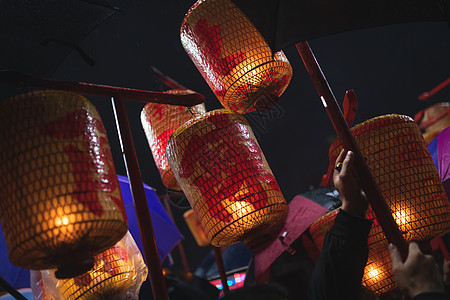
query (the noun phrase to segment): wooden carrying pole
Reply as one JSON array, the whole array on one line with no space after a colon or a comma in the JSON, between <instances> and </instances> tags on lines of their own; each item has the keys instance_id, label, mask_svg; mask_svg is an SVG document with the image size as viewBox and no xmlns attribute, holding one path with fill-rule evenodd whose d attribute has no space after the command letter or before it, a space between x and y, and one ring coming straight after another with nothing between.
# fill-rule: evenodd
<instances>
[{"instance_id":1,"label":"wooden carrying pole","mask_svg":"<svg viewBox=\"0 0 450 300\"><path fill-rule=\"evenodd\" d=\"M16 299L21 300L27 300L27 298L25 297L10 284L1 276L0 277L0 287L1 287L6 291L13 297Z\"/></svg>"},{"instance_id":2,"label":"wooden carrying pole","mask_svg":"<svg viewBox=\"0 0 450 300\"><path fill-rule=\"evenodd\" d=\"M184 270L188 275L190 271L190 270L186 255L183 247L181 242L177 244L177 246ZM169 200L169 196L165 194L159 198L162 199L165 209L173 223L175 224L176 223L170 206Z\"/></svg>"},{"instance_id":3,"label":"wooden carrying pole","mask_svg":"<svg viewBox=\"0 0 450 300\"><path fill-rule=\"evenodd\" d=\"M341 110L315 57L308 43L306 41L295 44L299 53L329 117L337 134L343 145L344 149L353 151L355 155L355 168L361 183L363 189L380 225L384 232L388 241L396 246L401 254L403 260L406 260L408 251L407 244L399 230L397 225L371 172L369 167L358 146L343 115Z\"/></svg>"},{"instance_id":4,"label":"wooden carrying pole","mask_svg":"<svg viewBox=\"0 0 450 300\"><path fill-rule=\"evenodd\" d=\"M224 294L226 295L229 291L229 287L227 281L226 271L224 265L221 249L220 247L216 247L212 246L212 247L214 250L216 261L219 273L220 278L222 283L223 289Z\"/></svg>"},{"instance_id":5,"label":"wooden carrying pole","mask_svg":"<svg viewBox=\"0 0 450 300\"><path fill-rule=\"evenodd\" d=\"M115 110L116 120L118 131L128 175L140 232L142 242L144 250L144 256L149 267L149 274L153 295L156 300L169 300L156 245L153 228L142 179L126 112L124 102L124 98L140 101L179 105L188 106L192 106L204 102L204 97L200 94L195 93L178 97L181 95L175 95L117 87L75 82L69 82L38 78L17 72L9 71L0 71L0 80L19 86L30 86L47 89L53 89L64 90L86 95L93 95L105 97L113 97L113 105Z\"/></svg>"},{"instance_id":6,"label":"wooden carrying pole","mask_svg":"<svg viewBox=\"0 0 450 300\"><path fill-rule=\"evenodd\" d=\"M149 275L152 291L155 299L168 300L168 295L162 271L155 239L150 213L148 206L140 170L132 138L128 117L126 113L124 100L120 97L113 97L112 101L117 128L120 142L132 193L139 229L144 251L144 256L146 259L149 271Z\"/></svg>"},{"instance_id":7,"label":"wooden carrying pole","mask_svg":"<svg viewBox=\"0 0 450 300\"><path fill-rule=\"evenodd\" d=\"M173 79L165 75L156 68L151 65L150 70L155 77L157 79L168 87L172 89L185 89L187 88L180 84ZM188 263L182 242L179 242L177 246L184 269L185 273L190 273L190 271ZM166 211L173 222L175 223L175 220L173 216L172 211L170 207L169 198L168 194L165 194L162 198Z\"/></svg>"},{"instance_id":8,"label":"wooden carrying pole","mask_svg":"<svg viewBox=\"0 0 450 300\"><path fill-rule=\"evenodd\" d=\"M51 80L50 79L34 77L20 72L5 70L0 70L0 80L21 87L27 86L51 89L70 91L85 95L97 96L109 98L117 96L125 99L146 102L160 103L172 105L193 106L204 102L204 96L194 92L186 94L173 94L135 89L120 87L81 82L74 82Z\"/></svg>"}]
</instances>

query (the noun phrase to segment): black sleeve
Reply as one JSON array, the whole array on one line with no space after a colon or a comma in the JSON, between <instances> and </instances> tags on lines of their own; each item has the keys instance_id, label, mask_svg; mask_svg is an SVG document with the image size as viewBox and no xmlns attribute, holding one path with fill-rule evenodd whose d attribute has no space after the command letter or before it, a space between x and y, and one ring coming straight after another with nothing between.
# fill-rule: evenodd
<instances>
[{"instance_id":1,"label":"black sleeve","mask_svg":"<svg viewBox=\"0 0 450 300\"><path fill-rule=\"evenodd\" d=\"M414 300L449 300L450 298L447 294L443 293L430 292L428 293L423 293L418 295L411 299Z\"/></svg>"},{"instance_id":2,"label":"black sleeve","mask_svg":"<svg viewBox=\"0 0 450 300\"><path fill-rule=\"evenodd\" d=\"M360 291L361 282L368 255L368 236L372 223L368 220L351 214L341 210L336 217L335 222L329 232L326 234L321 252L313 273L308 293L309 299L313 300L340 299L358 299Z\"/></svg>"}]
</instances>

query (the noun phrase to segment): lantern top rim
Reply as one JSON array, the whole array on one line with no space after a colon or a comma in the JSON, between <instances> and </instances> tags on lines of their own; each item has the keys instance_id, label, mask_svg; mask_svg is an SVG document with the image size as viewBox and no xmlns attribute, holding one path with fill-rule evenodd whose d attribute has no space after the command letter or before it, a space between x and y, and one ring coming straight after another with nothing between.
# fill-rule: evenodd
<instances>
[{"instance_id":1,"label":"lantern top rim","mask_svg":"<svg viewBox=\"0 0 450 300\"><path fill-rule=\"evenodd\" d=\"M222 108L223 109L218 109L211 111L205 113L198 116L194 117L186 122L173 132L170 138L171 139L178 137L180 135L186 130L192 126L196 123L203 120L207 119L212 116L220 114L221 115L225 114L234 115L240 115L240 114L228 109Z\"/></svg>"},{"instance_id":2,"label":"lantern top rim","mask_svg":"<svg viewBox=\"0 0 450 300\"><path fill-rule=\"evenodd\" d=\"M198 0L190 7L184 16L182 21L181 23L180 30L180 34L182 34L183 28L188 19L192 12L193 11L200 5L207 0Z\"/></svg>"},{"instance_id":3,"label":"lantern top rim","mask_svg":"<svg viewBox=\"0 0 450 300\"><path fill-rule=\"evenodd\" d=\"M393 113L394 114L387 114L371 118L354 126L351 128L352 130L357 129L371 123L375 123L383 120L390 119L402 119L407 122L414 122L413 118L409 117L411 116L401 114L397 114Z\"/></svg>"}]
</instances>

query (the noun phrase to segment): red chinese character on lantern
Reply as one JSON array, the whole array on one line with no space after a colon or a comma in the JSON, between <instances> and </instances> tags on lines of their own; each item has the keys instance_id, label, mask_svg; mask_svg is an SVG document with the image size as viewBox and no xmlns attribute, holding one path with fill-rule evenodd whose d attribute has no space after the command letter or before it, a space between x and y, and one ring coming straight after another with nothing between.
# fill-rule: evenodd
<instances>
[{"instance_id":1,"label":"red chinese character on lantern","mask_svg":"<svg viewBox=\"0 0 450 300\"><path fill-rule=\"evenodd\" d=\"M208 21L209 20L203 19L198 20L193 29L193 36L197 38L196 45L203 45L202 58L202 66L200 69L204 76L212 84L213 88L219 97L223 97L226 92L222 77L230 75L233 69L246 58L245 52L237 52L223 57L223 49L222 36L220 26L217 25L209 26Z\"/></svg>"},{"instance_id":2,"label":"red chinese character on lantern","mask_svg":"<svg viewBox=\"0 0 450 300\"><path fill-rule=\"evenodd\" d=\"M158 165L161 169L163 169L167 168L167 166L162 164L166 164L167 159L166 158L166 149L167 143L170 137L174 131L172 128L165 131L164 131L159 135L157 137L152 143L151 147L154 151L155 160Z\"/></svg>"},{"instance_id":3,"label":"red chinese character on lantern","mask_svg":"<svg viewBox=\"0 0 450 300\"><path fill-rule=\"evenodd\" d=\"M208 206L211 215L221 221L228 222L232 221L232 214L224 206L222 201L226 199L231 202L238 201L244 201L251 204L255 210L262 208L267 204L267 193L262 184L266 184L273 189L280 190L273 175L265 169L261 150L256 142L252 139L249 129L243 124L231 122L227 114L213 116L207 120L214 124L216 128L201 136L195 135L189 141L180 164L179 174L180 178L192 178L193 184L199 188Z\"/></svg>"},{"instance_id":4,"label":"red chinese character on lantern","mask_svg":"<svg viewBox=\"0 0 450 300\"><path fill-rule=\"evenodd\" d=\"M225 57L222 57L222 39L220 27L216 25L209 27L208 24L208 20L204 19L200 19L196 24L194 30L195 33L198 37L198 45L205 43L204 49L207 59L214 61L214 63L220 75L224 76L229 75L234 68L245 59L245 53L239 52L229 55Z\"/></svg>"},{"instance_id":5,"label":"red chinese character on lantern","mask_svg":"<svg viewBox=\"0 0 450 300\"><path fill-rule=\"evenodd\" d=\"M118 189L118 182L116 177L115 171L110 168L113 164L112 158L106 146L108 143L105 130L100 120L95 119L88 115L87 109L80 109L76 111L59 118L54 121L42 126L42 133L58 140L73 140L82 136L83 140L84 149L80 150L75 143L64 146L64 153L69 157L76 186L73 197L85 206L93 213L97 216L102 216L104 212L98 196L98 191L113 192ZM125 221L126 215L124 206L122 200L113 196L109 196L119 208ZM92 134L96 132L100 135ZM90 192L88 196L85 192Z\"/></svg>"}]
</instances>

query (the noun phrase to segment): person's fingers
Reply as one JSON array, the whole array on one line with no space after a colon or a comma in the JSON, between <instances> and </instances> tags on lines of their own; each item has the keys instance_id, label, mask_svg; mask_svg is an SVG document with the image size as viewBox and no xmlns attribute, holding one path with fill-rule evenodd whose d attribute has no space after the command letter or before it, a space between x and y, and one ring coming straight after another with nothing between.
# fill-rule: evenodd
<instances>
[{"instance_id":1,"label":"person's fingers","mask_svg":"<svg viewBox=\"0 0 450 300\"><path fill-rule=\"evenodd\" d=\"M336 159L336 163L340 162L344 162L343 161L346 155L347 151L344 149L343 148Z\"/></svg>"},{"instance_id":2,"label":"person's fingers","mask_svg":"<svg viewBox=\"0 0 450 300\"><path fill-rule=\"evenodd\" d=\"M342 164L342 175L346 175L346 173L351 172L352 172L352 168L350 167L354 158L354 155L352 151L348 151L346 154Z\"/></svg>"},{"instance_id":3,"label":"person's fingers","mask_svg":"<svg viewBox=\"0 0 450 300\"><path fill-rule=\"evenodd\" d=\"M421 253L422 253L419 246L416 242L411 242L409 245L409 255L407 256L415 256Z\"/></svg>"},{"instance_id":4,"label":"person's fingers","mask_svg":"<svg viewBox=\"0 0 450 300\"><path fill-rule=\"evenodd\" d=\"M335 166L341 165L341 167L337 167L334 169L338 171L338 172L341 170L337 170L342 168L342 164L346 155L347 151L344 149L342 149L340 153L336 159L335 164Z\"/></svg>"},{"instance_id":5,"label":"person's fingers","mask_svg":"<svg viewBox=\"0 0 450 300\"><path fill-rule=\"evenodd\" d=\"M445 259L443 265L443 281L445 282L449 282L450 280L450 260Z\"/></svg>"},{"instance_id":6,"label":"person's fingers","mask_svg":"<svg viewBox=\"0 0 450 300\"><path fill-rule=\"evenodd\" d=\"M392 263L392 268L394 272L403 265L402 258L400 253L394 244L389 244L389 247L388 247Z\"/></svg>"},{"instance_id":7,"label":"person's fingers","mask_svg":"<svg viewBox=\"0 0 450 300\"><path fill-rule=\"evenodd\" d=\"M339 176L342 169L343 164L343 160L344 160L346 154L346 150L344 149L342 149L335 161L335 166L333 174L333 177L336 178L336 176Z\"/></svg>"}]
</instances>

